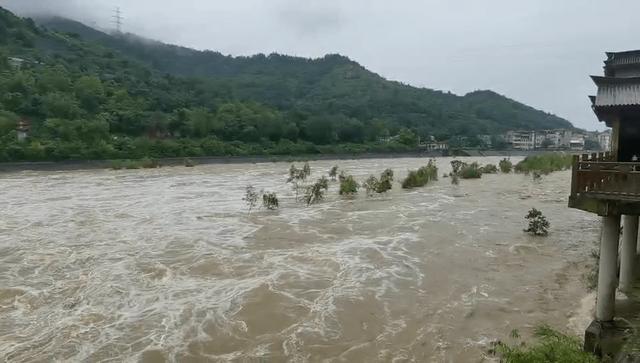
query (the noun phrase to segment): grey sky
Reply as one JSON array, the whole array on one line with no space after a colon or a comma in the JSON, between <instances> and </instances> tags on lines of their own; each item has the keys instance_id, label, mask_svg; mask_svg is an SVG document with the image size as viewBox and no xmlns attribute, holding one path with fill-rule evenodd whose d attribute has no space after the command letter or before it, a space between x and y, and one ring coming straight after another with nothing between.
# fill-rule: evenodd
<instances>
[{"instance_id":1,"label":"grey sky","mask_svg":"<svg viewBox=\"0 0 640 363\"><path fill-rule=\"evenodd\" d=\"M102 27L108 27L115 6L121 6L125 20L124 30L166 42L235 55L276 52L311 57L332 53L344 54L387 78L418 86L451 91L460 94L479 89L490 89L533 106L569 119L577 126L590 129L602 128L591 111L587 97L596 89L587 75L602 73L603 51L640 48L636 31L640 0L535 0L524 1L502 0L238 0L0 0L0 4L16 11L54 11Z\"/></svg>"}]
</instances>

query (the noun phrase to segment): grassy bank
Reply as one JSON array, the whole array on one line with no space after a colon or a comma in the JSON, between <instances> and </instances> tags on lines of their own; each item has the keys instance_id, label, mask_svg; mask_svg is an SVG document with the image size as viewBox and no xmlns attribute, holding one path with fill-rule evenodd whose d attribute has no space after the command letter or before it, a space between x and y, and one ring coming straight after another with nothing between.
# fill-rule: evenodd
<instances>
[{"instance_id":1,"label":"grassy bank","mask_svg":"<svg viewBox=\"0 0 640 363\"><path fill-rule=\"evenodd\" d=\"M582 348L582 340L577 337L571 336L558 331L546 326L540 326L535 329L534 336L535 340L533 344L529 342L518 341L520 337L517 331L513 331L510 337L517 342L512 345L501 342L497 344L494 353L501 358L501 362L518 363L546 363L550 362L567 363L579 362L584 363L595 363L600 361L594 355L584 352Z\"/></svg>"}]
</instances>

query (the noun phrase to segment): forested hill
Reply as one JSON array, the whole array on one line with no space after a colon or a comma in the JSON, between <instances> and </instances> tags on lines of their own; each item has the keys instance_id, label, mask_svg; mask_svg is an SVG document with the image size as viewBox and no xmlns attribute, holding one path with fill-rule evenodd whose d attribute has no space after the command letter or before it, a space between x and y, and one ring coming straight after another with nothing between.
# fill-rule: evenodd
<instances>
[{"instance_id":1,"label":"forested hill","mask_svg":"<svg viewBox=\"0 0 640 363\"><path fill-rule=\"evenodd\" d=\"M285 154L331 152L398 151L415 149L417 138L433 136L440 140L452 139L462 146L477 146L479 133L493 135L515 128L535 129L572 127L568 121L532 108L489 91L474 92L462 97L433 90L417 88L386 80L344 56L330 55L315 60L274 54L248 57L232 57L209 51L199 51L148 40L131 35L110 35L66 19L39 19L37 24L29 19L21 19L0 7L0 160L26 160L263 154ZM28 120L30 137L18 143L15 129L19 120Z\"/></svg>"}]
</instances>

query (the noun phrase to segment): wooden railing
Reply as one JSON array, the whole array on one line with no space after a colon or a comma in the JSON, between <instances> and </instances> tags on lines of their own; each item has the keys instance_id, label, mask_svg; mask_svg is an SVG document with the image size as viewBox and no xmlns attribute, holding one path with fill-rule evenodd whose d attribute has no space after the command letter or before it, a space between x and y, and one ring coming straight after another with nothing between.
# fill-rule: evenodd
<instances>
[{"instance_id":1,"label":"wooden railing","mask_svg":"<svg viewBox=\"0 0 640 363\"><path fill-rule=\"evenodd\" d=\"M640 202L640 162L619 162L615 161L611 153L605 153L584 154L580 156L575 155L573 160L572 171L571 195L576 196L580 195L591 196L602 199L623 199L627 200L632 199L636 199Z\"/></svg>"}]
</instances>

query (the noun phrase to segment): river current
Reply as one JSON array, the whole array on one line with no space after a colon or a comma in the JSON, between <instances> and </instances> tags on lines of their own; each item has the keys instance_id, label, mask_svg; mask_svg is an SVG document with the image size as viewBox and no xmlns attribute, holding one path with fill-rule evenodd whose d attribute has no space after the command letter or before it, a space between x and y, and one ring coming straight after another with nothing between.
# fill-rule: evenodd
<instances>
[{"instance_id":1,"label":"river current","mask_svg":"<svg viewBox=\"0 0 640 363\"><path fill-rule=\"evenodd\" d=\"M571 173L558 171L537 181L526 175L485 175L479 180L463 180L455 186L446 177L421 188L404 191L396 181L393 191L381 197L340 198L333 182L324 202L308 207L295 201L295 194L286 182L288 163L201 165L194 168L172 167L148 170L34 171L0 174L0 361L25 362L479 362L492 340L507 338L512 328L526 332L540 322L580 334L590 320L583 300L587 293L582 279L600 231L597 217L567 207ZM312 161L312 180L327 172L334 163L360 180L391 167L399 181L408 171L428 163L424 158ZM278 193L281 209L248 211L242 199L247 184ZM532 206L542 210L552 224L549 236L541 238L526 235L524 215ZM439 174L448 173L450 158L438 158ZM499 158L466 158L496 165Z\"/></svg>"}]
</instances>

